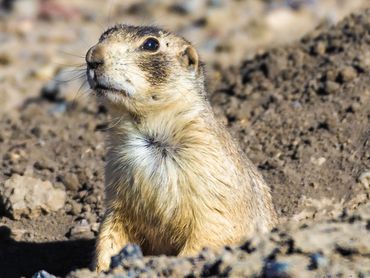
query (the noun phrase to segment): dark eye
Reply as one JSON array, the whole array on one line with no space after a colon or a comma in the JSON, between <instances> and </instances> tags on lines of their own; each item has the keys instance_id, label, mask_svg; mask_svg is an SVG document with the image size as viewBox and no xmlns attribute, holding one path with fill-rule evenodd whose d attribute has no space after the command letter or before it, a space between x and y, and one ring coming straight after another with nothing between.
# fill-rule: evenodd
<instances>
[{"instance_id":1,"label":"dark eye","mask_svg":"<svg viewBox=\"0 0 370 278\"><path fill-rule=\"evenodd\" d=\"M141 47L144 50L153 52L157 50L158 50L159 46L159 41L157 39L153 38L149 38L145 40Z\"/></svg>"}]
</instances>

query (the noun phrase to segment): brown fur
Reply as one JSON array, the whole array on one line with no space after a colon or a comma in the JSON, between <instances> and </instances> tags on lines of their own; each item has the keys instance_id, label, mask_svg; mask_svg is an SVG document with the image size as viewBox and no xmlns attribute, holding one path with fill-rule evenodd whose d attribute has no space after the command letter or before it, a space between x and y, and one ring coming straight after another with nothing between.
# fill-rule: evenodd
<instances>
[{"instance_id":1,"label":"brown fur","mask_svg":"<svg viewBox=\"0 0 370 278\"><path fill-rule=\"evenodd\" d=\"M102 101L106 102L113 116L112 125L108 139L108 152L106 170L106 213L100 228L96 249L96 270L108 270L111 256L119 252L122 247L130 242L139 244L146 255L193 255L204 247L217 248L227 244L234 244L256 231L267 232L278 222L268 187L255 167L243 154L224 127L217 122L205 96L203 71L196 52L186 40L156 28L119 25L104 33L99 43L89 51L86 58L89 67L95 74L90 73L90 84ZM146 37L156 37L160 42L160 49L154 53L140 52L140 45ZM100 84L113 88L114 92L101 88Z\"/></svg>"}]
</instances>

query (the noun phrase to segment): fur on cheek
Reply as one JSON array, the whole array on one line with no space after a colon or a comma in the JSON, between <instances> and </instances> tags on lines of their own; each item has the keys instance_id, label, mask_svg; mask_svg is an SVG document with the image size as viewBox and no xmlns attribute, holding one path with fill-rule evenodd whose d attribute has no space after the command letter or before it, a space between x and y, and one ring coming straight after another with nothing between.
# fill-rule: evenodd
<instances>
[{"instance_id":1,"label":"fur on cheek","mask_svg":"<svg viewBox=\"0 0 370 278\"><path fill-rule=\"evenodd\" d=\"M139 68L144 74L148 82L153 86L159 86L167 82L170 72L170 62L167 56L163 53L159 53L154 55L144 55L140 57L137 63Z\"/></svg>"}]
</instances>

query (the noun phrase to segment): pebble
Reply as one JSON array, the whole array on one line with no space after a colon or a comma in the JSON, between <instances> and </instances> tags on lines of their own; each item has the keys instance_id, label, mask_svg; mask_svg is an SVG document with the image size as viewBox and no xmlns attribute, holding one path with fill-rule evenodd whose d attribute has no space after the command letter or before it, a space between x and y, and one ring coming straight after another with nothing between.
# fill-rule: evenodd
<instances>
[{"instance_id":1,"label":"pebble","mask_svg":"<svg viewBox=\"0 0 370 278\"><path fill-rule=\"evenodd\" d=\"M325 91L327 94L331 94L335 93L339 90L340 86L339 84L333 81L326 81L325 84Z\"/></svg>"},{"instance_id":2,"label":"pebble","mask_svg":"<svg viewBox=\"0 0 370 278\"><path fill-rule=\"evenodd\" d=\"M39 271L32 276L32 278L55 278L57 277L53 275L44 270L40 270L42 271Z\"/></svg>"},{"instance_id":3,"label":"pebble","mask_svg":"<svg viewBox=\"0 0 370 278\"><path fill-rule=\"evenodd\" d=\"M139 259L143 257L143 254L139 246L135 244L127 244L119 253L118 255L112 257L111 259L110 268L112 269L118 267L123 261L130 260Z\"/></svg>"},{"instance_id":4,"label":"pebble","mask_svg":"<svg viewBox=\"0 0 370 278\"><path fill-rule=\"evenodd\" d=\"M27 232L27 230L25 229L12 229L11 231L11 235L12 239L17 240L15 241L20 241L22 238Z\"/></svg>"},{"instance_id":5,"label":"pebble","mask_svg":"<svg viewBox=\"0 0 370 278\"><path fill-rule=\"evenodd\" d=\"M328 262L324 255L321 254L317 252L317 253L312 254L310 257L311 263L310 261L309 269L317 269L326 266Z\"/></svg>"},{"instance_id":6,"label":"pebble","mask_svg":"<svg viewBox=\"0 0 370 278\"><path fill-rule=\"evenodd\" d=\"M34 167L39 170L44 170L46 169L52 172L54 172L58 167L57 163L53 160L52 159L47 157L48 156L41 156L41 153L37 159L38 160L34 163Z\"/></svg>"},{"instance_id":7,"label":"pebble","mask_svg":"<svg viewBox=\"0 0 370 278\"><path fill-rule=\"evenodd\" d=\"M65 186L67 190L73 191L77 191L79 188L79 184L80 186L79 180L76 174L72 173L67 173L62 177L62 181Z\"/></svg>"},{"instance_id":8,"label":"pebble","mask_svg":"<svg viewBox=\"0 0 370 278\"><path fill-rule=\"evenodd\" d=\"M84 218L88 220L89 223L95 223L97 220L97 218L95 214L90 212L84 212L83 215Z\"/></svg>"},{"instance_id":9,"label":"pebble","mask_svg":"<svg viewBox=\"0 0 370 278\"><path fill-rule=\"evenodd\" d=\"M370 171L365 171L367 172L363 172L359 177L358 180L366 189L370 189Z\"/></svg>"},{"instance_id":10,"label":"pebble","mask_svg":"<svg viewBox=\"0 0 370 278\"><path fill-rule=\"evenodd\" d=\"M4 206L6 213L16 220L18 220L23 217L33 219L38 217L42 213L48 213L59 210L64 206L66 199L66 193L64 190L55 188L50 181L43 181L34 177L26 176L14 175L5 182L4 185L0 187L0 203Z\"/></svg>"},{"instance_id":11,"label":"pebble","mask_svg":"<svg viewBox=\"0 0 370 278\"><path fill-rule=\"evenodd\" d=\"M100 225L99 223L94 223L91 225L91 229L94 233L98 233Z\"/></svg>"},{"instance_id":12,"label":"pebble","mask_svg":"<svg viewBox=\"0 0 370 278\"><path fill-rule=\"evenodd\" d=\"M86 219L82 219L74 226L70 229L69 234L69 238L72 239L89 239L94 238L94 234L91 230L91 226L89 224Z\"/></svg>"},{"instance_id":13,"label":"pebble","mask_svg":"<svg viewBox=\"0 0 370 278\"><path fill-rule=\"evenodd\" d=\"M340 72L338 77L340 82L342 82L342 83L351 81L357 77L357 72L353 67L349 66L344 68L340 71Z\"/></svg>"},{"instance_id":14,"label":"pebble","mask_svg":"<svg viewBox=\"0 0 370 278\"><path fill-rule=\"evenodd\" d=\"M185 259L182 259L175 263L171 263L169 266L171 273L170 275L173 277L194 277L192 274L192 265L190 261Z\"/></svg>"},{"instance_id":15,"label":"pebble","mask_svg":"<svg viewBox=\"0 0 370 278\"><path fill-rule=\"evenodd\" d=\"M289 273L288 273L290 266L288 263L274 262L268 262L265 266L263 273L263 277L269 278L284 277L290 277Z\"/></svg>"},{"instance_id":16,"label":"pebble","mask_svg":"<svg viewBox=\"0 0 370 278\"><path fill-rule=\"evenodd\" d=\"M325 42L319 41L315 46L313 52L316 54L321 55L325 54L326 50L326 46L327 47Z\"/></svg>"},{"instance_id":17,"label":"pebble","mask_svg":"<svg viewBox=\"0 0 370 278\"><path fill-rule=\"evenodd\" d=\"M69 201L71 206L71 211L70 211L72 215L79 215L81 213L82 209L82 204L78 202L75 201L75 200L71 200Z\"/></svg>"},{"instance_id":18,"label":"pebble","mask_svg":"<svg viewBox=\"0 0 370 278\"><path fill-rule=\"evenodd\" d=\"M301 102L297 101L293 101L292 105L293 107L293 108L297 109L301 109L302 107L302 106Z\"/></svg>"},{"instance_id":19,"label":"pebble","mask_svg":"<svg viewBox=\"0 0 370 278\"><path fill-rule=\"evenodd\" d=\"M319 166L323 165L326 161L326 158L325 157L321 157L315 158L316 157L311 157L310 160L312 164Z\"/></svg>"}]
</instances>

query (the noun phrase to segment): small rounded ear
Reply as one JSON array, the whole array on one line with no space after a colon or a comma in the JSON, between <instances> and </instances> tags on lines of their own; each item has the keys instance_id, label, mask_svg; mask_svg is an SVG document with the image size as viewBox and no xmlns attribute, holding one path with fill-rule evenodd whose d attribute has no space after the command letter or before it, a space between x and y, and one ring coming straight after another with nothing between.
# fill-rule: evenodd
<instances>
[{"instance_id":1,"label":"small rounded ear","mask_svg":"<svg viewBox=\"0 0 370 278\"><path fill-rule=\"evenodd\" d=\"M184 50L181 51L179 55L180 63L185 67L188 69L197 73L199 72L199 57L195 48L190 45L187 45Z\"/></svg>"}]
</instances>

